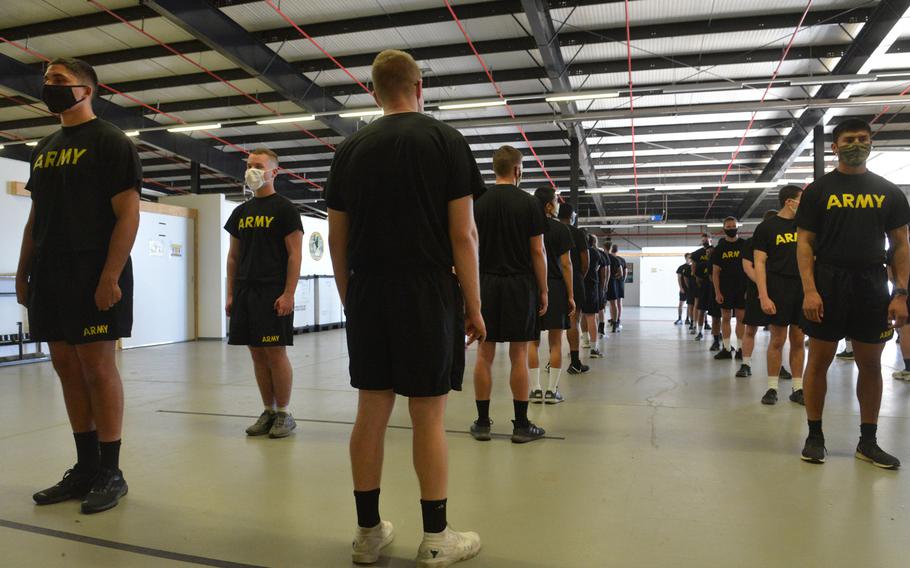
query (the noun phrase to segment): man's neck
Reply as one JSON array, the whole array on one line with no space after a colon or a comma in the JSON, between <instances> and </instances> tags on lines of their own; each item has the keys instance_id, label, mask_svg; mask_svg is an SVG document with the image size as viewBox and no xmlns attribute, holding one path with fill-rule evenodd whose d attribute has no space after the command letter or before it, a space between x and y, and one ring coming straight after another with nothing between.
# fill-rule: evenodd
<instances>
[{"instance_id":1,"label":"man's neck","mask_svg":"<svg viewBox=\"0 0 910 568\"><path fill-rule=\"evenodd\" d=\"M837 169L840 173L848 175L860 175L868 172L867 167L865 162L859 166L849 166L842 162L839 162Z\"/></svg>"},{"instance_id":2,"label":"man's neck","mask_svg":"<svg viewBox=\"0 0 910 568\"><path fill-rule=\"evenodd\" d=\"M255 197L259 198L263 198L268 197L276 193L273 184L265 184L255 192Z\"/></svg>"},{"instance_id":3,"label":"man's neck","mask_svg":"<svg viewBox=\"0 0 910 568\"><path fill-rule=\"evenodd\" d=\"M510 185L517 186L517 185L514 178L502 178L497 176L495 182L496 185Z\"/></svg>"},{"instance_id":4,"label":"man's neck","mask_svg":"<svg viewBox=\"0 0 910 568\"><path fill-rule=\"evenodd\" d=\"M726 235L725 240L730 243L736 242L737 238L738 237L731 237L727 236Z\"/></svg>"},{"instance_id":5,"label":"man's neck","mask_svg":"<svg viewBox=\"0 0 910 568\"><path fill-rule=\"evenodd\" d=\"M415 101L412 100L408 101L393 101L387 104L384 104L382 108L383 112L383 116L387 116L396 114L411 113L415 113L420 112L419 106Z\"/></svg>"},{"instance_id":6,"label":"man's neck","mask_svg":"<svg viewBox=\"0 0 910 568\"><path fill-rule=\"evenodd\" d=\"M796 214L791 210L788 208L783 210L778 213L778 217L779 217L786 220L790 220L795 219Z\"/></svg>"},{"instance_id":7,"label":"man's neck","mask_svg":"<svg viewBox=\"0 0 910 568\"><path fill-rule=\"evenodd\" d=\"M61 113L60 117L61 125L65 127L70 127L79 125L90 121L96 118L92 108L90 105L79 105L78 107Z\"/></svg>"}]
</instances>

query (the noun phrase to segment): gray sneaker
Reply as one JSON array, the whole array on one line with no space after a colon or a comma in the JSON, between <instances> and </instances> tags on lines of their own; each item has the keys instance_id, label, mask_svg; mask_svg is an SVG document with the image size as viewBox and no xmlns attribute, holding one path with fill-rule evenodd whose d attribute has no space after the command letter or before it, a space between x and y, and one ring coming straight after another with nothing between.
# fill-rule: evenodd
<instances>
[{"instance_id":1,"label":"gray sneaker","mask_svg":"<svg viewBox=\"0 0 910 568\"><path fill-rule=\"evenodd\" d=\"M269 432L269 438L283 438L289 436L292 431L296 428L296 423L293 417L290 413L280 412L276 412L276 416L273 424Z\"/></svg>"},{"instance_id":2,"label":"gray sneaker","mask_svg":"<svg viewBox=\"0 0 910 568\"><path fill-rule=\"evenodd\" d=\"M269 433L276 418L276 412L267 410L261 414L256 423L246 429L246 434L250 436L261 436Z\"/></svg>"},{"instance_id":3,"label":"gray sneaker","mask_svg":"<svg viewBox=\"0 0 910 568\"><path fill-rule=\"evenodd\" d=\"M545 430L530 422L526 427L519 427L513 419L513 433L510 442L518 444L530 442L535 440L542 439L545 435Z\"/></svg>"},{"instance_id":4,"label":"gray sneaker","mask_svg":"<svg viewBox=\"0 0 910 568\"><path fill-rule=\"evenodd\" d=\"M491 441L491 431L492 419L489 423L483 424L479 424L477 420L470 426L470 432L476 441Z\"/></svg>"}]
</instances>

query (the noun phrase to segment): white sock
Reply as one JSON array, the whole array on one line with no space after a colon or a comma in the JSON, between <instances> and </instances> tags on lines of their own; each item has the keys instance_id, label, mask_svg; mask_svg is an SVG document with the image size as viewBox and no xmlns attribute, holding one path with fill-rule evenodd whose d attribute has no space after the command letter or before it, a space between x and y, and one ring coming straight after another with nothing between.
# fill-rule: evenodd
<instances>
[{"instance_id":1,"label":"white sock","mask_svg":"<svg viewBox=\"0 0 910 568\"><path fill-rule=\"evenodd\" d=\"M536 381L535 386L533 390L541 390L541 369L538 367L536 370Z\"/></svg>"},{"instance_id":2,"label":"white sock","mask_svg":"<svg viewBox=\"0 0 910 568\"><path fill-rule=\"evenodd\" d=\"M279 407L277 408L277 412L281 412L284 413L289 414L289 406L282 406L284 407Z\"/></svg>"},{"instance_id":3,"label":"white sock","mask_svg":"<svg viewBox=\"0 0 910 568\"><path fill-rule=\"evenodd\" d=\"M778 390L779 386L779 377L776 375L772 376L768 376L768 388L771 389Z\"/></svg>"},{"instance_id":4,"label":"white sock","mask_svg":"<svg viewBox=\"0 0 910 568\"><path fill-rule=\"evenodd\" d=\"M726 351L730 351L731 346L731 342L730 338L724 338L723 341L723 346Z\"/></svg>"},{"instance_id":5,"label":"white sock","mask_svg":"<svg viewBox=\"0 0 910 568\"><path fill-rule=\"evenodd\" d=\"M700 324L696 327L698 327L698 334L702 334L703 332L704 325L702 324Z\"/></svg>"},{"instance_id":6,"label":"white sock","mask_svg":"<svg viewBox=\"0 0 910 568\"><path fill-rule=\"evenodd\" d=\"M738 350L740 345L739 339L735 337L731 337L731 345L733 350Z\"/></svg>"},{"instance_id":7,"label":"white sock","mask_svg":"<svg viewBox=\"0 0 910 568\"><path fill-rule=\"evenodd\" d=\"M270 412L275 412L275 408L274 405L266 405L265 407L264 405L265 411Z\"/></svg>"},{"instance_id":8,"label":"white sock","mask_svg":"<svg viewBox=\"0 0 910 568\"><path fill-rule=\"evenodd\" d=\"M745 357L744 355L743 360L743 364L744 364L751 367L752 361L752 357Z\"/></svg>"},{"instance_id":9,"label":"white sock","mask_svg":"<svg viewBox=\"0 0 910 568\"><path fill-rule=\"evenodd\" d=\"M847 340L846 339L845 344L846 342L845 351L850 352L852 352L853 351L852 342L851 340Z\"/></svg>"},{"instance_id":10,"label":"white sock","mask_svg":"<svg viewBox=\"0 0 910 568\"><path fill-rule=\"evenodd\" d=\"M562 370L558 369L556 370L551 370L549 375L548 386L548 391L555 392L557 390Z\"/></svg>"},{"instance_id":11,"label":"white sock","mask_svg":"<svg viewBox=\"0 0 910 568\"><path fill-rule=\"evenodd\" d=\"M794 377L792 380L792 387L793 391L802 390L803 388L803 378L801 377Z\"/></svg>"}]
</instances>

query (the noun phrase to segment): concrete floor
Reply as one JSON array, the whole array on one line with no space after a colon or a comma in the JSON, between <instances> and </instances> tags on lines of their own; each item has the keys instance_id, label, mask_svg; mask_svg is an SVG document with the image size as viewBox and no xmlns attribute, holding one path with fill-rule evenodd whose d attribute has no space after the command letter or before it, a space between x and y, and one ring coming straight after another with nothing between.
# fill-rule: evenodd
<instances>
[{"instance_id":1,"label":"concrete floor","mask_svg":"<svg viewBox=\"0 0 910 568\"><path fill-rule=\"evenodd\" d=\"M556 438L518 447L501 438L482 445L463 433L475 416L469 372L465 391L451 396L448 417L451 469L449 518L455 528L479 531L485 545L482 554L464 567L651 567L906 566L910 539L910 473L881 471L851 457L858 434L858 407L853 393L854 365L838 361L832 369L826 415L829 461L823 466L806 465L797 458L806 431L804 409L785 400L771 408L758 403L766 388L762 350L769 336L761 334L753 379L734 379L734 362L713 362L704 343L696 344L682 328L671 325L676 310L628 309L623 333L608 337L605 360L593 361L591 374L563 377L562 388L568 402L556 407L531 406L531 417ZM286 440L248 439L242 432L260 408L247 352L213 341L132 350L121 354L127 406L122 464L131 492L115 510L90 517L79 515L77 501L38 509L29 498L33 491L55 482L75 458L60 390L49 363L0 369L0 566L224 566L333 567L350 565L349 546L355 519L346 446L357 395L348 385L343 331L299 336L291 352L296 374L293 408L300 427ZM416 478L412 470L406 405L398 403L388 435L381 511L396 524L397 537L379 566L410 567L422 532ZM910 463L909 385L889 378L898 357L893 341L885 352L885 393L879 438L882 446ZM505 351L497 361L493 406L494 432L510 434L511 404L507 389Z\"/></svg>"}]
</instances>

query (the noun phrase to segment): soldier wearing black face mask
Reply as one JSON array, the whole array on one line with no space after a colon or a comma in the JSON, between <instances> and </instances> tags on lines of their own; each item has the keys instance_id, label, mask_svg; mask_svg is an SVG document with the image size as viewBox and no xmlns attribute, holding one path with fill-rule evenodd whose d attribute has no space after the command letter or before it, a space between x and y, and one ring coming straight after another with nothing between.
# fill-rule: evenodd
<instances>
[{"instance_id":1,"label":"soldier wearing black face mask","mask_svg":"<svg viewBox=\"0 0 910 568\"><path fill-rule=\"evenodd\" d=\"M719 242L712 255L712 280L716 302L722 311L722 323L723 348L714 358L719 360L732 359L732 352L737 352L737 359L742 359L742 353L733 347L731 322L734 315L736 316L736 334L738 345L741 343L744 332L745 295L747 280L742 263L742 257L745 241L737 237L737 220L731 216L724 220L725 238ZM716 335L718 330L714 329Z\"/></svg>"},{"instance_id":2,"label":"soldier wearing black face mask","mask_svg":"<svg viewBox=\"0 0 910 568\"><path fill-rule=\"evenodd\" d=\"M907 319L907 284L910 271L910 248L907 225L910 221L910 207L902 190L883 178L867 170L866 161L871 150L871 129L868 123L854 118L839 123L833 134L833 149L839 160L838 168L816 180L804 190L797 213L797 256L804 294L802 327L810 338L804 389L809 431L801 459L813 463L824 463L826 453L822 428L822 414L827 387L827 372L841 338L850 337L859 373L857 389L861 418L861 434L855 457L891 470L900 466L900 460L882 450L877 443L877 423L882 394L881 357L883 346ZM885 261L885 236L892 243L895 289L889 299Z\"/></svg>"},{"instance_id":3,"label":"soldier wearing black face mask","mask_svg":"<svg viewBox=\"0 0 910 568\"><path fill-rule=\"evenodd\" d=\"M697 291L693 310L697 334L694 339L698 341L702 340L707 312L712 309L713 301L713 295L710 283L710 250L711 244L710 237L706 232L702 237L702 247L691 253L690 257Z\"/></svg>"},{"instance_id":4,"label":"soldier wearing black face mask","mask_svg":"<svg viewBox=\"0 0 910 568\"><path fill-rule=\"evenodd\" d=\"M123 389L115 358L115 340L131 335L133 282L130 254L139 224L139 191L143 175L136 147L119 128L93 115L92 100L98 89L98 78L87 62L61 57L48 63L42 97L49 110L60 117L61 128L39 141L32 154L27 189L31 191L32 209L24 232L16 282L17 300L28 308L30 332L36 340L48 343L55 370L59 375L77 451L77 463L58 484L35 494L32 499L40 506L80 498L82 513L94 513L113 508L128 489L119 465L123 412Z\"/></svg>"}]
</instances>

